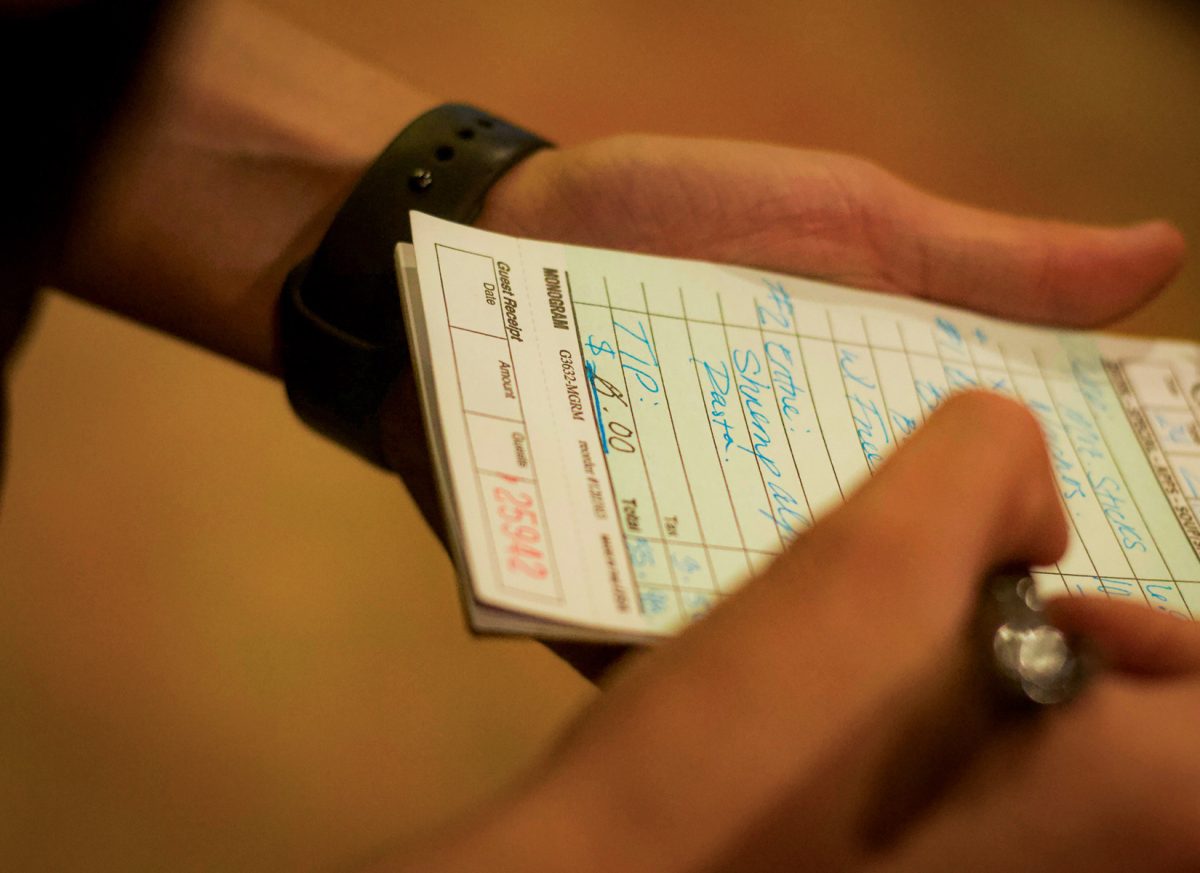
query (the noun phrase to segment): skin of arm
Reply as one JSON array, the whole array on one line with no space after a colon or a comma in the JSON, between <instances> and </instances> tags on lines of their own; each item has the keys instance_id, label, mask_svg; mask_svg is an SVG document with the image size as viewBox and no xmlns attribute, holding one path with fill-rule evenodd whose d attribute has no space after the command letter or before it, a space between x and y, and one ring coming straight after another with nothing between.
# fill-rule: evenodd
<instances>
[{"instance_id":1,"label":"skin of arm","mask_svg":"<svg viewBox=\"0 0 1200 873\"><path fill-rule=\"evenodd\" d=\"M314 249L330 219L365 168L405 123L440 101L251 5L223 0L186 10L146 76L147 85L86 197L54 285L267 372L278 372L274 311L280 285L288 269ZM1064 324L1095 325L1130 311L1159 289L1177 271L1184 247L1178 232L1161 221L1121 231L1019 219L941 201L854 157L754 144L627 136L533 155L504 177L490 195L478 223L486 228L544 238L746 264L877 289L931 297L1010 317Z\"/></svg>"},{"instance_id":2,"label":"skin of arm","mask_svg":"<svg viewBox=\"0 0 1200 873\"><path fill-rule=\"evenodd\" d=\"M187 9L146 73L144 87L76 219L69 250L54 283L69 292L269 373L279 372L274 308L286 271L314 250L328 223L363 171L404 124L439 102L252 5L223 1Z\"/></svg>"},{"instance_id":3,"label":"skin of arm","mask_svg":"<svg viewBox=\"0 0 1200 873\"><path fill-rule=\"evenodd\" d=\"M956 398L853 499L705 622L630 666L541 765L509 793L426 844L392 856L379 870L915 870L1063 869L1064 858L1090 869L1194 869L1200 859L1200 765L1185 727L1200 708L1198 635L1150 617L1064 604L1060 618L1090 631L1120 667L1083 701L1029 731L1000 731L942 802L883 853L863 841L861 826L883 793L879 768L927 708L952 705L941 689L977 578L996 562L1053 560L1062 547L1062 526L1040 436L1027 412L995 397ZM436 101L253 7L224 2L198 10L154 68L145 101L90 191L56 282L68 291L267 372L278 372L274 304L285 272L313 249L341 200L394 132ZM621 137L533 155L503 178L489 196L480 225L530 236L735 262L946 301L1016 318L1059 324L1096 325L1131 310L1168 281L1182 261L1183 240L1161 221L1115 231L1020 219L943 202L856 158L762 145L643 137ZM890 583L876 614L850 609L845 593L887 574ZM429 471L417 463L400 471L420 504L430 507ZM932 534L959 547L930 562ZM1145 785L1172 793L1169 816ZM1138 839L1113 839L1132 815ZM994 465L972 463L980 450L999 458ZM947 470L971 471L967 481L940 475ZM420 434L396 432L411 447ZM1146 632L1160 644L1146 655Z\"/></svg>"}]
</instances>

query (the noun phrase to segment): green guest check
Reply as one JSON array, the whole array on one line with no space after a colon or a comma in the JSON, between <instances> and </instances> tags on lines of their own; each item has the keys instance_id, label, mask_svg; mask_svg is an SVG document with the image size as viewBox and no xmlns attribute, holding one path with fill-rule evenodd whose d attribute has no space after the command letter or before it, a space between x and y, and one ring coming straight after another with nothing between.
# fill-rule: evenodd
<instances>
[{"instance_id":1,"label":"green guest check","mask_svg":"<svg viewBox=\"0 0 1200 873\"><path fill-rule=\"evenodd\" d=\"M986 389L1021 400L1042 425L1070 526L1070 547L1060 562L1034 571L1041 593L1124 598L1189 620L1200 615L1200 345L1053 330L1009 323L963 310L749 269L511 238L412 213L414 244L396 249L411 343L454 553L471 622L477 629L564 638L633 641L669 634L704 614L847 496L948 397L959 390Z\"/></svg>"}]
</instances>

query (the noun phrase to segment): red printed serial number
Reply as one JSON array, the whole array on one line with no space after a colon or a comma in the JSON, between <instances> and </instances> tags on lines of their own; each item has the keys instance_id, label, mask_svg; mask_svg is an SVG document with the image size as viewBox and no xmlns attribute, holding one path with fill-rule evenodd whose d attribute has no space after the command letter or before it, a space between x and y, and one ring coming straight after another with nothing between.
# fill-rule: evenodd
<instances>
[{"instance_id":1,"label":"red printed serial number","mask_svg":"<svg viewBox=\"0 0 1200 873\"><path fill-rule=\"evenodd\" d=\"M533 509L534 499L531 494L514 485L510 487L498 486L493 489L493 509L499 522L498 528L503 541L498 546L507 555L507 565L509 570L536 580L545 579L549 572L545 562L545 555L541 548L543 538L537 513Z\"/></svg>"}]
</instances>

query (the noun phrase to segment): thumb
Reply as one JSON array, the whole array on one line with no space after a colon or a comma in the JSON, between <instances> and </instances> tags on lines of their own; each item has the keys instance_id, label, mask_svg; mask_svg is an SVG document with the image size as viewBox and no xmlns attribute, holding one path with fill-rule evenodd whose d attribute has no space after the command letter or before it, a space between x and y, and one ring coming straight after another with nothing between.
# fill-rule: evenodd
<instances>
[{"instance_id":1,"label":"thumb","mask_svg":"<svg viewBox=\"0 0 1200 873\"><path fill-rule=\"evenodd\" d=\"M828 279L862 287L931 299L1006 318L1067 326L1092 327L1127 314L1157 294L1179 270L1187 247L1180 232L1166 221L1151 221L1127 227L1103 227L1016 216L961 204L929 193L866 161L837 154L791 153L780 157L781 175L787 182L789 206L773 232L764 236L774 244L755 258L757 265Z\"/></svg>"},{"instance_id":2,"label":"thumb","mask_svg":"<svg viewBox=\"0 0 1200 873\"><path fill-rule=\"evenodd\" d=\"M1094 227L1017 217L963 205L926 193L865 160L843 155L754 143L629 136L536 154L505 176L491 193L479 220L480 226L542 238L754 266L872 289L928 298L1008 318L1085 327L1114 319L1144 303L1167 283L1181 265L1185 246L1179 231L1163 221L1123 229Z\"/></svg>"},{"instance_id":3,"label":"thumb","mask_svg":"<svg viewBox=\"0 0 1200 873\"><path fill-rule=\"evenodd\" d=\"M1056 598L1046 605L1048 616L1061 630L1087 639L1098 651L1106 665L1118 671L1163 677L1189 673L1200 673L1200 627L1188 620L1148 609L1142 605L1091 598Z\"/></svg>"}]
</instances>

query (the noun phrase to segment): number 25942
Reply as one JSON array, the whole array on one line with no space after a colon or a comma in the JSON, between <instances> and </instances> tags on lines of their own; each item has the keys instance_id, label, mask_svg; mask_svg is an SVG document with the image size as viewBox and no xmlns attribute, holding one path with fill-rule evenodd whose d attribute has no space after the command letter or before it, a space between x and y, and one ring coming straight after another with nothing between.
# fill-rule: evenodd
<instances>
[{"instance_id":1,"label":"number 25942","mask_svg":"<svg viewBox=\"0 0 1200 873\"><path fill-rule=\"evenodd\" d=\"M533 507L534 499L532 495L516 487L497 486L493 490L493 509L499 521L499 530L503 539L502 548L507 554L507 565L509 570L538 580L543 579L548 575L544 554L541 548L542 540L539 518Z\"/></svg>"}]
</instances>

